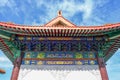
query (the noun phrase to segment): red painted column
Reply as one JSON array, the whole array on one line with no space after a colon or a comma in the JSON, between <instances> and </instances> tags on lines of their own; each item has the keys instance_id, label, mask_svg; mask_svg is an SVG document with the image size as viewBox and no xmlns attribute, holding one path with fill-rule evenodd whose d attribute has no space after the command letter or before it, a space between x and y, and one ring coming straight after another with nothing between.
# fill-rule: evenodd
<instances>
[{"instance_id":1,"label":"red painted column","mask_svg":"<svg viewBox=\"0 0 120 80\"><path fill-rule=\"evenodd\" d=\"M106 68L103 58L98 58L99 67L102 79L103 80L109 80Z\"/></svg>"},{"instance_id":2,"label":"red painted column","mask_svg":"<svg viewBox=\"0 0 120 80\"><path fill-rule=\"evenodd\" d=\"M14 67L12 73L11 80L17 80L18 78L20 66L21 62L21 58L20 57L16 59L14 63Z\"/></svg>"}]
</instances>

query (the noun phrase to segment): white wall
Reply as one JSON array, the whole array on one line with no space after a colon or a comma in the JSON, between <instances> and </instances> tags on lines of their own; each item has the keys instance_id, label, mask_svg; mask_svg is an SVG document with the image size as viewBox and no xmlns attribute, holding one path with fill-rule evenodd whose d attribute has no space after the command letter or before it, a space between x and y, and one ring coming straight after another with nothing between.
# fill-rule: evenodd
<instances>
[{"instance_id":1,"label":"white wall","mask_svg":"<svg viewBox=\"0 0 120 80\"><path fill-rule=\"evenodd\" d=\"M54 66L49 66L45 65L47 66L42 66L22 65L20 70L18 80L102 80L100 74L99 69L97 65L84 65L76 66L78 65L74 66L63 66L61 67L53 65ZM62 69L63 68L65 69Z\"/></svg>"}]
</instances>

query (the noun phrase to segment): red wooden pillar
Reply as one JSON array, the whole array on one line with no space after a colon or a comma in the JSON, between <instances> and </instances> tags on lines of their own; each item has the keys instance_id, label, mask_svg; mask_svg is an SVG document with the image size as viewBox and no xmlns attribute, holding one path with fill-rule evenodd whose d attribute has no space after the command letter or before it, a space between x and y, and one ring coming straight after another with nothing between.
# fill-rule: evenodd
<instances>
[{"instance_id":1,"label":"red wooden pillar","mask_svg":"<svg viewBox=\"0 0 120 80\"><path fill-rule=\"evenodd\" d=\"M11 80L17 80L18 78L20 66L21 62L21 58L20 57L16 59L14 63L14 67L12 73Z\"/></svg>"},{"instance_id":2,"label":"red wooden pillar","mask_svg":"<svg viewBox=\"0 0 120 80\"><path fill-rule=\"evenodd\" d=\"M109 80L106 68L103 58L98 58L99 67L102 79L103 80Z\"/></svg>"}]
</instances>

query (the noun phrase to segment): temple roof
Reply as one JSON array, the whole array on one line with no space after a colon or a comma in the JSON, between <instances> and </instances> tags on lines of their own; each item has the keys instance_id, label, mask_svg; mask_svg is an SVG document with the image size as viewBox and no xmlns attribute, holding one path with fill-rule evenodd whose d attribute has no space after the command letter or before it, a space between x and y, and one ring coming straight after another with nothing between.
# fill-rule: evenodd
<instances>
[{"instance_id":1,"label":"temple roof","mask_svg":"<svg viewBox=\"0 0 120 80\"><path fill-rule=\"evenodd\" d=\"M54 19L53 22L49 22L43 26L29 26L14 24L4 22L0 22L0 30L13 34L28 35L34 35L45 36L49 36L48 34L52 35L55 34L67 34L67 36L69 36L68 34L77 34L73 36L89 35L91 34L92 35L104 35L110 33L110 32L120 30L120 23L113 24L100 26L73 26L74 25L69 23L65 20L63 20L65 19L61 17L57 17L54 22ZM72 25L72 26L68 26L68 25ZM58 25L60 26L55 26ZM60 20L62 21L59 21Z\"/></svg>"},{"instance_id":2,"label":"temple roof","mask_svg":"<svg viewBox=\"0 0 120 80\"><path fill-rule=\"evenodd\" d=\"M9 58L12 62L14 61L13 56L14 58L14 54L9 47L8 44L12 44L8 42L10 41L9 40L13 40L14 36L32 36L49 37L74 37L89 36L87 37L94 36L107 36L108 39L105 40L107 40L112 44L108 44L110 45L106 47L106 52L104 53L106 53L105 57L106 55L106 60L111 57L116 50L120 47L120 23L110 24L103 25L99 26L78 26L72 23L68 20L62 16L62 12L60 10L58 13L58 16L47 23L43 25L39 26L32 26L16 24L11 22L0 22L0 50L1 48L3 52L4 50L4 52ZM5 43L5 40L8 40L7 42L9 43Z\"/></svg>"},{"instance_id":3,"label":"temple roof","mask_svg":"<svg viewBox=\"0 0 120 80\"><path fill-rule=\"evenodd\" d=\"M120 30L120 23L110 24L103 25L99 26L76 26L76 25L72 23L68 20L62 16L62 12L60 10L58 13L58 16L47 23L41 26L33 26L23 25L17 24L10 22L0 22L0 30L13 34L26 35L31 35L46 36L53 36L53 34L66 34L67 37L68 36L70 36L69 34L77 34L73 36L81 36L92 35L92 36L95 35L104 35L109 33L113 31ZM59 35L64 37L65 35ZM71 35L72 36L74 35Z\"/></svg>"},{"instance_id":4,"label":"temple roof","mask_svg":"<svg viewBox=\"0 0 120 80\"><path fill-rule=\"evenodd\" d=\"M72 26L77 26L66 19L62 16L62 12L60 11L58 11L58 16L50 21L43 26L54 27L59 27Z\"/></svg>"}]
</instances>

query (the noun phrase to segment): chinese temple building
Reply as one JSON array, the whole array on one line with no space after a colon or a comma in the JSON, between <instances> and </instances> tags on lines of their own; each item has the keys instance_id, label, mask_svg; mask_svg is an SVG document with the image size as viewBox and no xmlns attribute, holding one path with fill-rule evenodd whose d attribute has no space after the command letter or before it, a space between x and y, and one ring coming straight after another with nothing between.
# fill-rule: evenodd
<instances>
[{"instance_id":1,"label":"chinese temple building","mask_svg":"<svg viewBox=\"0 0 120 80\"><path fill-rule=\"evenodd\" d=\"M73 80L70 76L74 76L76 80L108 80L108 77L106 69L106 61L115 53L118 48L120 48L120 23L103 25L99 26L78 26L72 23L62 16L62 14L60 10L57 17L53 19L49 22L41 26L33 26L21 25L8 22L0 22L0 48L4 53L11 61L14 65L13 71L12 73L11 80L41 80L39 79L46 80ZM47 79L47 75L51 76L51 77Z\"/></svg>"}]
</instances>

